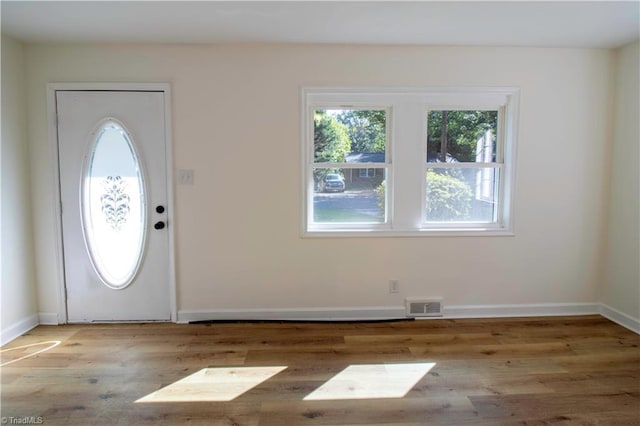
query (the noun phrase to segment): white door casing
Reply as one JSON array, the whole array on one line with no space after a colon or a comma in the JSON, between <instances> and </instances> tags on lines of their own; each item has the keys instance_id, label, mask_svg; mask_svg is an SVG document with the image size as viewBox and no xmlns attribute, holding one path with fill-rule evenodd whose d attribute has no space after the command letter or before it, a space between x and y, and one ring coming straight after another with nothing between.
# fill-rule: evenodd
<instances>
[{"instance_id":1,"label":"white door casing","mask_svg":"<svg viewBox=\"0 0 640 426\"><path fill-rule=\"evenodd\" d=\"M155 230L154 225L158 223L169 225L171 202L167 158L166 93L162 91L117 91L55 90L62 230L61 235L63 252L65 296L68 322L115 321L151 321L172 319L174 310L171 226ZM101 231L92 230L111 227L116 230L114 223L118 222L117 237L110 245L111 255L126 252L136 253L140 245L141 260L132 262L123 278L111 282L110 275L102 272L100 255L90 255L89 249L95 249ZM118 143L132 152L130 158L139 160L139 173L144 184L138 185L136 179L124 177L112 157L101 161L97 158L106 150L96 147L115 146L112 140L100 135L119 134L125 135ZM126 233L119 228L122 222L123 230L135 223L142 223L142 245L120 237ZM104 195L104 191L113 191L127 199L122 203ZM107 214L108 208L113 212L118 203L122 204L118 221ZM98 202L91 215L83 203L91 198ZM98 169L100 178L89 179L87 172ZM143 191L142 201L136 202L136 190L139 186ZM118 187L109 187L108 182L123 184ZM135 212L139 212L141 221L135 221ZM113 172L105 171L113 164ZM165 211L155 211L161 205ZM118 259L113 265L123 263Z\"/></svg>"}]
</instances>

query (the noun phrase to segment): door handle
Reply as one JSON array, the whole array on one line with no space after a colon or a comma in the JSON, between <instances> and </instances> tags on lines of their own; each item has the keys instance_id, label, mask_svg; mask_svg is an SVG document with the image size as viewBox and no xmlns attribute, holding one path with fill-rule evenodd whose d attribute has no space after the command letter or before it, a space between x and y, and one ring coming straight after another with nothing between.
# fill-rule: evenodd
<instances>
[{"instance_id":1,"label":"door handle","mask_svg":"<svg viewBox=\"0 0 640 426\"><path fill-rule=\"evenodd\" d=\"M158 230L164 229L166 225L165 224L163 221L159 221L155 223L154 226L155 229Z\"/></svg>"}]
</instances>

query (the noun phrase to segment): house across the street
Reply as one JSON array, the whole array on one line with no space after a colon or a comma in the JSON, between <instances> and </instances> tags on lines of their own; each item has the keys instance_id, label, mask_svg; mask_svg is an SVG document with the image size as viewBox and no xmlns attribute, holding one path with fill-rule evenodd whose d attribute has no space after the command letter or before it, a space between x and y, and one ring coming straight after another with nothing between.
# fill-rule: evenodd
<instances>
[{"instance_id":1,"label":"house across the street","mask_svg":"<svg viewBox=\"0 0 640 426\"><path fill-rule=\"evenodd\" d=\"M345 180L348 182L368 181L379 176L380 179L384 179L384 167L375 168L377 167L364 167L345 170ZM381 163L382 166L385 161L385 153L350 153L346 155L346 163Z\"/></svg>"}]
</instances>

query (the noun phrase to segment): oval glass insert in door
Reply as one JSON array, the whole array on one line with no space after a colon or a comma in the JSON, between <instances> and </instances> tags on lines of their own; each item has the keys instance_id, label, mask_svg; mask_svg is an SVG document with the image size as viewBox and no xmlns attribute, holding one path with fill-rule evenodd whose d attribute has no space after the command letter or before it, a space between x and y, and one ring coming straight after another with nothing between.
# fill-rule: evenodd
<instances>
[{"instance_id":1,"label":"oval glass insert in door","mask_svg":"<svg viewBox=\"0 0 640 426\"><path fill-rule=\"evenodd\" d=\"M113 289L123 289L133 282L142 260L146 241L146 211L145 184L141 164L131 137L122 124L113 119L107 119L99 127L85 157L81 201L84 238L91 262L97 274L105 285Z\"/></svg>"}]
</instances>

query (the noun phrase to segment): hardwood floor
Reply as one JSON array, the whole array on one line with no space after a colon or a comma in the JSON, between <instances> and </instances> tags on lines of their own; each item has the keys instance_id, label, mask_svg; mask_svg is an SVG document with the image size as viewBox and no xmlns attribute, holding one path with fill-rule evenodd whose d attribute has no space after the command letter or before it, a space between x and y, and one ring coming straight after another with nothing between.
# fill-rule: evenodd
<instances>
[{"instance_id":1,"label":"hardwood floor","mask_svg":"<svg viewBox=\"0 0 640 426\"><path fill-rule=\"evenodd\" d=\"M5 424L24 424L24 420L47 425L173 425L447 425L640 425L640 336L599 316L574 317L411 321L364 323L319 323L135 324L40 326L1 349L1 415ZM307 397L349 366L379 365L355 371L356 378L332 382L354 398L330 400L311 400ZM404 377L406 371L386 373L382 364L416 367L415 363L436 363L415 377ZM376 397L377 390L395 391L401 392L395 398ZM287 367L267 373L262 369L244 367ZM169 402L172 398L187 399L181 402Z\"/></svg>"}]
</instances>

